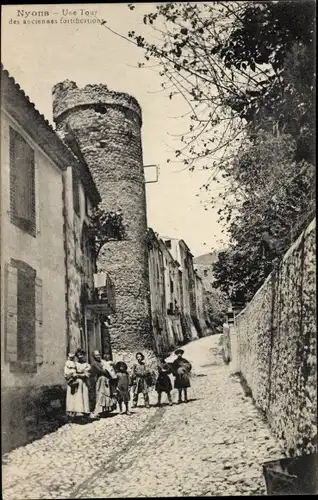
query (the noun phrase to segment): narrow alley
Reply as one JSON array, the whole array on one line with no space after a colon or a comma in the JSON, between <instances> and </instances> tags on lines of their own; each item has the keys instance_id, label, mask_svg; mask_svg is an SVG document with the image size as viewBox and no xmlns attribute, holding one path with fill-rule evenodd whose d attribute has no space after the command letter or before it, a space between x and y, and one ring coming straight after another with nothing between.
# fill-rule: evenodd
<instances>
[{"instance_id":1,"label":"narrow alley","mask_svg":"<svg viewBox=\"0 0 318 500\"><path fill-rule=\"evenodd\" d=\"M155 407L155 392L151 393L151 407L148 411L142 405L133 411L132 415L117 415L85 425L68 424L39 440L8 453L3 459L3 500L54 498L117 498L124 497L259 495L266 495L261 463L283 456L282 449L270 434L266 424L253 404L251 398L245 396L239 380L221 360L219 346L221 336L215 335L192 342L185 347L185 355L193 365L192 385L189 392L190 400L187 404L169 406ZM176 403L176 393L173 398Z\"/></svg>"}]
</instances>

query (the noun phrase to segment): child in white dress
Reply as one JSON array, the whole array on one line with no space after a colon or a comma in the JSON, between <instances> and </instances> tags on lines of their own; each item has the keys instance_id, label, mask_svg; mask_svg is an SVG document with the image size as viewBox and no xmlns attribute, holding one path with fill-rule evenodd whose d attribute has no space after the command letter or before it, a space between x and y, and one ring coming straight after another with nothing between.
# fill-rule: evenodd
<instances>
[{"instance_id":1,"label":"child in white dress","mask_svg":"<svg viewBox=\"0 0 318 500\"><path fill-rule=\"evenodd\" d=\"M68 385L73 389L72 393L74 393L74 388L76 377L76 369L75 354L71 353L69 353L67 359L65 363L64 371L64 375Z\"/></svg>"}]
</instances>

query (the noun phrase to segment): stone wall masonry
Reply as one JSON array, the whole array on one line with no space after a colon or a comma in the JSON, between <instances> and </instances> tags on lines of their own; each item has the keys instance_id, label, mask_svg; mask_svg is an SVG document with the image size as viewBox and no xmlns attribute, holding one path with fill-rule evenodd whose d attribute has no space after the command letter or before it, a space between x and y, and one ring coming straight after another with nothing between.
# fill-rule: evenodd
<instances>
[{"instance_id":1,"label":"stone wall masonry","mask_svg":"<svg viewBox=\"0 0 318 500\"><path fill-rule=\"evenodd\" d=\"M316 221L314 220L288 251L277 269L271 273L245 310L237 316L235 324L235 334L237 338L237 365L251 390L255 403L264 413L274 434L285 443L287 455L294 456L315 451L317 444L317 379L316 312L316 256L315 251Z\"/></svg>"},{"instance_id":2,"label":"stone wall masonry","mask_svg":"<svg viewBox=\"0 0 318 500\"><path fill-rule=\"evenodd\" d=\"M57 428L66 423L65 408L66 391L64 386L60 385L36 387L30 387L2 388L1 393L2 418L8 419L9 416L8 426L2 426L1 441L2 454L6 453L12 449L26 444L40 438L49 432L55 431Z\"/></svg>"},{"instance_id":3,"label":"stone wall masonry","mask_svg":"<svg viewBox=\"0 0 318 500\"><path fill-rule=\"evenodd\" d=\"M109 91L105 85L89 85L82 89L78 89L75 83L67 81L55 86L53 90L53 111L58 133L67 141L70 136L75 136L79 152L73 142L67 142L76 154L82 155L89 167L102 199L101 207L107 211L122 209L126 228L126 241L110 242L101 250L98 263L99 270L109 273L115 285L116 305L116 314L113 315L110 330L112 349L115 359L122 355L128 362L137 350L146 350L150 356L154 345L151 324L150 298L146 236L147 232L146 204L141 137L141 110L136 100L126 94Z\"/></svg>"}]
</instances>

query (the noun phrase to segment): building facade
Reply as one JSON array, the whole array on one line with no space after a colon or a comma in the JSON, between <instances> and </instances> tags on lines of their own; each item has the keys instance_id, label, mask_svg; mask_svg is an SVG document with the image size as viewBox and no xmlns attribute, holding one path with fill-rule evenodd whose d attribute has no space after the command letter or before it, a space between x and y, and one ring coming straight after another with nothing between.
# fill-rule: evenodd
<instances>
[{"instance_id":1,"label":"building facade","mask_svg":"<svg viewBox=\"0 0 318 500\"><path fill-rule=\"evenodd\" d=\"M91 209L100 202L99 194L85 162L75 156L63 142L10 75L1 68L1 292L1 327L2 425L4 449L28 441L32 427L45 418L46 414L62 407L65 391L63 370L67 352L83 347L90 353L93 349L102 347L102 334L105 318L111 311L109 303L96 298L94 243L89 232L89 217ZM107 283L102 290L110 288Z\"/></svg>"},{"instance_id":2,"label":"building facade","mask_svg":"<svg viewBox=\"0 0 318 500\"><path fill-rule=\"evenodd\" d=\"M202 281L194 270L192 254L184 241L160 236L151 229L148 229L149 265L152 322L153 333L156 343L156 352L160 354L171 352L175 347L196 339L206 334L207 330L203 300L203 288Z\"/></svg>"},{"instance_id":3,"label":"building facade","mask_svg":"<svg viewBox=\"0 0 318 500\"><path fill-rule=\"evenodd\" d=\"M159 239L152 229L148 229L148 254L150 295L151 299L151 313L152 327L155 344L155 353L161 353L169 349L169 343L166 325L166 303L164 277L163 269L164 265L163 256L160 247Z\"/></svg>"},{"instance_id":4,"label":"building facade","mask_svg":"<svg viewBox=\"0 0 318 500\"><path fill-rule=\"evenodd\" d=\"M181 313L181 299L179 279L179 264L173 257L165 244L158 234L154 233L152 229L148 229L148 236L149 268L152 319L152 326L156 349L156 353L161 355L166 353L170 353L175 346L183 344L183 336L180 317Z\"/></svg>"},{"instance_id":5,"label":"building facade","mask_svg":"<svg viewBox=\"0 0 318 500\"><path fill-rule=\"evenodd\" d=\"M221 333L224 320L224 316L227 312L230 305L229 301L225 294L218 289L214 288L213 284L215 280L213 272L213 264L218 260L218 253L215 251L199 256L194 259L194 267L197 275L201 278L203 287L203 304L205 320L211 333Z\"/></svg>"},{"instance_id":6,"label":"building facade","mask_svg":"<svg viewBox=\"0 0 318 500\"><path fill-rule=\"evenodd\" d=\"M179 283L180 291L181 311L180 316L184 341L196 340L201 334L196 315L195 275L193 264L193 256L189 248L183 240L174 239L174 238L163 237L163 240L168 247L175 260L179 263Z\"/></svg>"}]
</instances>

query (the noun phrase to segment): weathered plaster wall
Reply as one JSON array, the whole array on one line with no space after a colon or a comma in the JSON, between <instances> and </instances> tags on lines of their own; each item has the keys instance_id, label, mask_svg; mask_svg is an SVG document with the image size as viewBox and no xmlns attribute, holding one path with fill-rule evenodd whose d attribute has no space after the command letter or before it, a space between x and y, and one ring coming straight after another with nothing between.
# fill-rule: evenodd
<instances>
[{"instance_id":1,"label":"weathered plaster wall","mask_svg":"<svg viewBox=\"0 0 318 500\"><path fill-rule=\"evenodd\" d=\"M62 197L63 183L62 172L57 168L23 129L5 113L1 113L1 231L5 236L1 250L2 263L1 268L1 290L5 291L5 265L12 259L22 260L36 270L37 275L42 281L43 333L42 345L43 353L43 362L38 365L35 373L14 372L10 370L10 364L5 361L5 324L6 298L4 293L1 294L1 352L2 383L4 387L24 387L60 384L63 380L63 370L67 345L65 311L65 273L63 223L63 204ZM21 134L34 150L35 154L36 220L36 238L23 231L10 222L10 178L9 155L9 129L10 125Z\"/></svg>"},{"instance_id":2,"label":"weathered plaster wall","mask_svg":"<svg viewBox=\"0 0 318 500\"><path fill-rule=\"evenodd\" d=\"M152 326L156 353L161 353L167 350L169 345L167 329L165 319L164 309L165 307L165 288L162 270L163 264L163 257L160 251L159 243L153 231L149 229L148 238L149 271L150 285L151 308Z\"/></svg>"},{"instance_id":3,"label":"weathered plaster wall","mask_svg":"<svg viewBox=\"0 0 318 500\"><path fill-rule=\"evenodd\" d=\"M22 445L50 430L54 429L63 422L65 392L63 371L67 347L67 337L65 293L65 265L63 223L63 174L32 139L26 131L6 113L1 113L1 231L5 238L1 250L1 335L1 431L2 451L5 452L17 446ZM13 370L6 358L6 324L7 304L5 264L10 263L12 258L23 261L35 269L38 277L42 280L43 331L42 342L42 361L33 373ZM31 236L10 222L10 177L9 154L9 129L10 125L19 132L35 151L36 219L36 237Z\"/></svg>"},{"instance_id":4,"label":"weathered plaster wall","mask_svg":"<svg viewBox=\"0 0 318 500\"><path fill-rule=\"evenodd\" d=\"M65 136L70 129L76 138L81 152L91 171L102 198L101 206L106 210L116 210L121 206L124 216L124 221L127 231L127 240L118 242L108 243L101 252L98 265L100 269L109 273L115 285L116 301L116 313L113 317L110 329L112 348L115 357L122 357L127 360L138 350L147 350L150 354L153 347L153 338L151 332L151 319L146 235L147 231L145 190L141 138L141 110L136 100L128 95L109 91L105 85L88 85L83 89L78 89L74 82L64 82L55 86L53 93L53 110L58 132Z\"/></svg>"},{"instance_id":5,"label":"weathered plaster wall","mask_svg":"<svg viewBox=\"0 0 318 500\"><path fill-rule=\"evenodd\" d=\"M150 290L153 335L155 340L157 354L163 354L170 353L173 348L183 343L183 338L180 317L180 306L181 302L180 293L178 268L177 264L162 240L149 228L148 234L149 264ZM167 313L172 304L171 314Z\"/></svg>"},{"instance_id":6,"label":"weathered plaster wall","mask_svg":"<svg viewBox=\"0 0 318 500\"><path fill-rule=\"evenodd\" d=\"M84 325L83 297L82 295L84 278L89 285L92 293L93 285L94 261L91 259L90 275L84 277L84 256L82 248L82 236L84 224L89 224L88 216L91 210L92 205L89 199L85 202L85 193L83 183L79 182L78 186L79 192L79 212L75 214L73 199L73 188L72 181L73 171L69 166L64 174L64 188L63 192L64 208L64 227L65 249L66 282L67 294L66 298L67 310L66 315L68 327L68 349L73 353L79 346L85 349L89 346L85 345ZM95 347L100 349L100 345Z\"/></svg>"},{"instance_id":7,"label":"weathered plaster wall","mask_svg":"<svg viewBox=\"0 0 318 500\"><path fill-rule=\"evenodd\" d=\"M288 251L278 269L272 273L247 307L236 319L237 351L238 368L246 380L252 392L256 405L263 410L275 435L284 440L287 453L294 455L313 451L313 440L317 434L317 394L316 297L316 261L315 248L316 224L314 220Z\"/></svg>"},{"instance_id":8,"label":"weathered plaster wall","mask_svg":"<svg viewBox=\"0 0 318 500\"><path fill-rule=\"evenodd\" d=\"M180 264L179 271L179 282L178 287L180 295L180 307L181 311L180 320L182 329L183 341L187 342L198 338L198 333L196 327L194 326L193 319L196 320L195 286L193 259L189 250L183 240L171 239L171 249L170 251L176 261ZM167 237L163 240L166 241Z\"/></svg>"}]
</instances>

